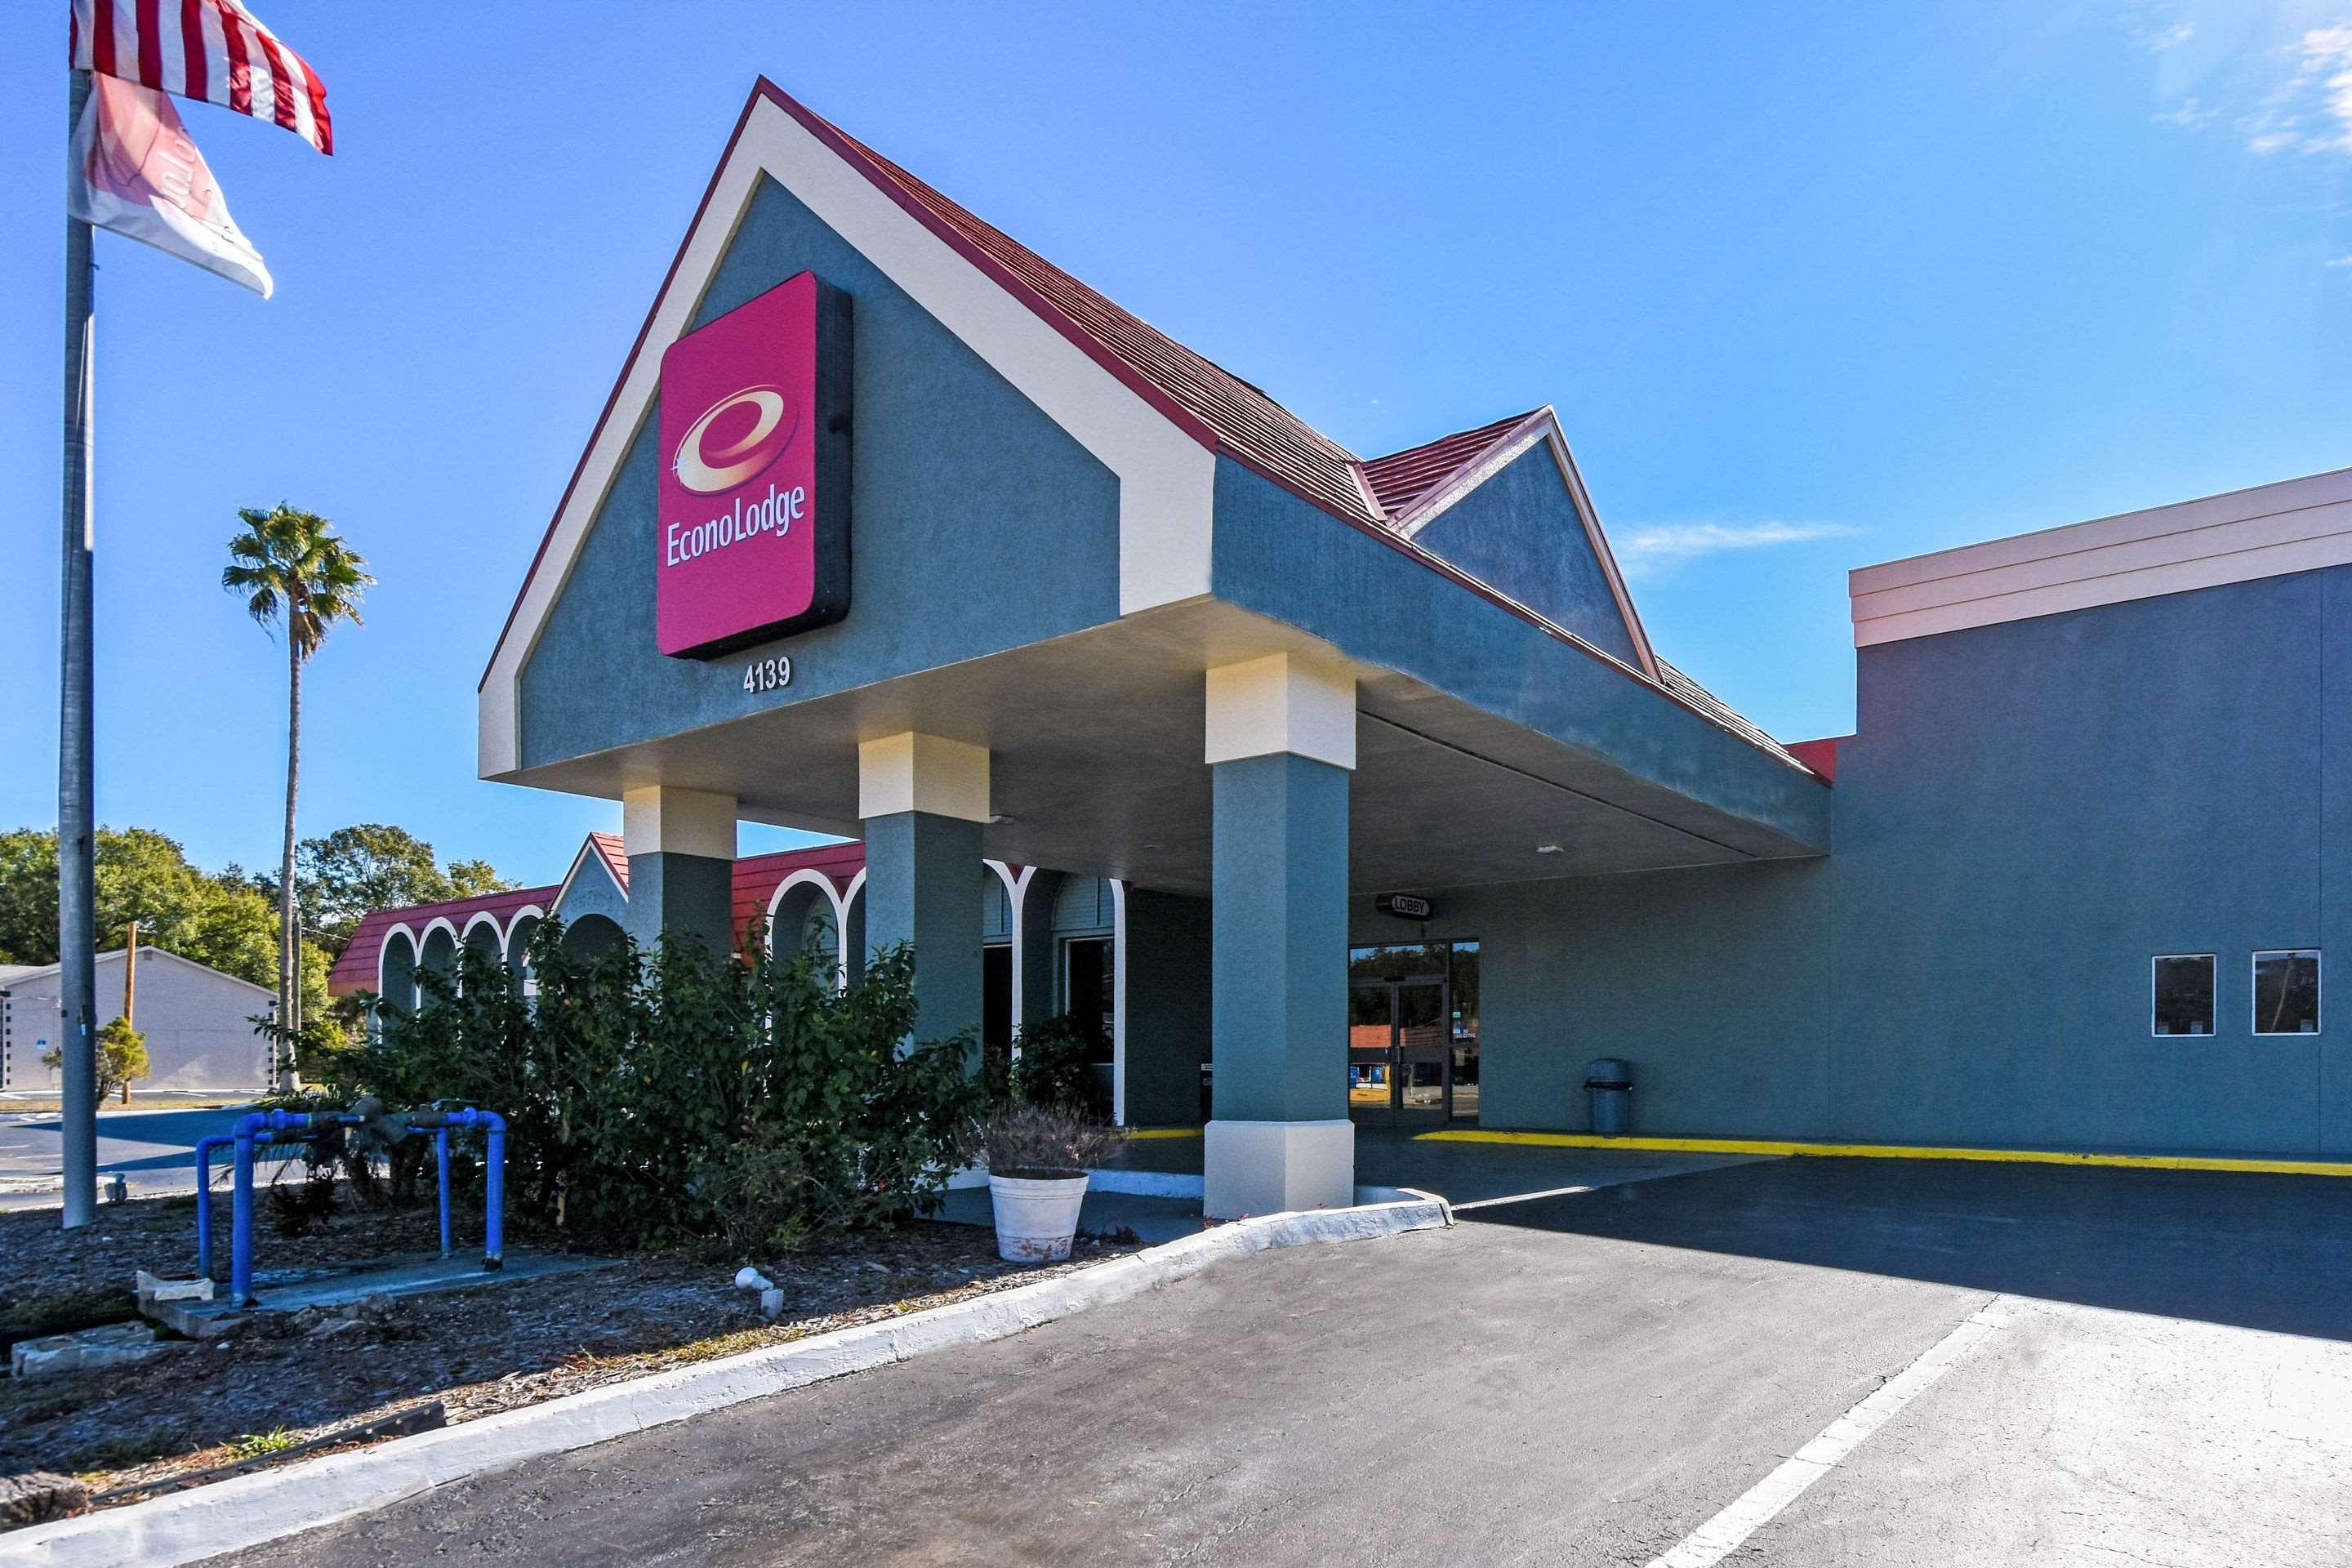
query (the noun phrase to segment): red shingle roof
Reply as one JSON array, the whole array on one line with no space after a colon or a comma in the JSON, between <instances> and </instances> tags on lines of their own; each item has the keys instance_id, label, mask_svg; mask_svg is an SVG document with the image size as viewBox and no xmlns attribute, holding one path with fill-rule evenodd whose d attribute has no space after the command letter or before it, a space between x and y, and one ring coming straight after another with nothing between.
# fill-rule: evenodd
<instances>
[{"instance_id":1,"label":"red shingle roof","mask_svg":"<svg viewBox=\"0 0 2352 1568\"><path fill-rule=\"evenodd\" d=\"M1109 366L1121 379L1174 414L1193 436L1330 510L1358 522L1376 524L1385 521L1364 490L1355 457L1244 381L1179 342L1013 239L763 80L761 89L817 136L865 168L877 185L950 239L1074 342Z\"/></svg>"},{"instance_id":2,"label":"red shingle roof","mask_svg":"<svg viewBox=\"0 0 2352 1568\"><path fill-rule=\"evenodd\" d=\"M559 889L555 885L507 890L462 900L373 911L363 915L329 973L329 994L340 995L362 989L373 989L379 980L379 957L383 942L394 926L404 923L421 940L425 925L444 917L461 933L475 915L488 911L496 919L503 933L514 911L534 904L546 910Z\"/></svg>"},{"instance_id":3,"label":"red shingle roof","mask_svg":"<svg viewBox=\"0 0 2352 1568\"><path fill-rule=\"evenodd\" d=\"M1543 411L1535 410L1362 462L1365 480L1386 514L1393 519L1411 511L1417 503L1484 457L1486 453Z\"/></svg>"},{"instance_id":4,"label":"red shingle roof","mask_svg":"<svg viewBox=\"0 0 2352 1568\"><path fill-rule=\"evenodd\" d=\"M588 842L602 860L621 891L625 895L629 889L629 868L623 836L607 832L594 832L588 835Z\"/></svg>"}]
</instances>

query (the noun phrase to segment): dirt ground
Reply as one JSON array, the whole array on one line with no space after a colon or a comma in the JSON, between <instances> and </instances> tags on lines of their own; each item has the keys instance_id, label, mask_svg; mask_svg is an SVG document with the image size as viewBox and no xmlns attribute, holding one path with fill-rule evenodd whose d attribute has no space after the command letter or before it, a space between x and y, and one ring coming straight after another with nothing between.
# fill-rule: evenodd
<instances>
[{"instance_id":1,"label":"dirt ground","mask_svg":"<svg viewBox=\"0 0 2352 1568\"><path fill-rule=\"evenodd\" d=\"M669 1254L632 1254L590 1270L457 1293L398 1299L362 1317L300 1320L265 1313L234 1340L184 1344L134 1365L0 1384L0 1475L37 1469L79 1474L97 1494L137 1487L301 1442L438 1400L449 1425L658 1371L1007 1288L1134 1250L1133 1240L1082 1237L1071 1263L1037 1269L1000 1261L987 1229L921 1222L897 1232L861 1236L842 1248L758 1259L758 1267L787 1293L783 1317L764 1322L754 1293L733 1287L734 1267ZM108 1206L86 1230L62 1232L53 1211L0 1216L0 1337L136 1316L130 1287L134 1271L194 1272L194 1200L184 1196ZM430 1205L399 1211L344 1210L308 1235L288 1237L258 1226L256 1263L262 1271L432 1251L438 1240ZM216 1203L215 1273L225 1272L227 1205Z\"/></svg>"}]
</instances>

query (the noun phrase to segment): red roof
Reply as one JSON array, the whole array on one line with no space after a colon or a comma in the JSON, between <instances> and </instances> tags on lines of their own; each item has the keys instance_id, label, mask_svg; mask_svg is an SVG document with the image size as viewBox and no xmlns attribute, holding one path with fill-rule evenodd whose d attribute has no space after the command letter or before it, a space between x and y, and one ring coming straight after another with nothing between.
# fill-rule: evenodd
<instances>
[{"instance_id":1,"label":"red roof","mask_svg":"<svg viewBox=\"0 0 2352 1568\"><path fill-rule=\"evenodd\" d=\"M598 856L624 895L629 891L629 867L622 835L606 832L594 832L588 835L588 843Z\"/></svg>"},{"instance_id":2,"label":"red roof","mask_svg":"<svg viewBox=\"0 0 2352 1568\"><path fill-rule=\"evenodd\" d=\"M1225 449L1236 459L1344 517L1370 524L1385 521L1364 490L1356 457L1278 405L1259 389L1174 340L943 195L927 184L798 103L762 79L761 89L821 139L857 164L877 185L943 237L1097 361L1178 419L1202 444Z\"/></svg>"},{"instance_id":3,"label":"red roof","mask_svg":"<svg viewBox=\"0 0 2352 1568\"><path fill-rule=\"evenodd\" d=\"M495 893L466 900L371 911L362 918L330 974L330 994L340 995L374 987L380 977L380 958L383 942L395 926L405 924L417 936L435 920L446 918L460 934L477 913L490 912L505 934L515 913L535 904L541 912L551 912L561 884ZM740 858L733 863L730 906L732 929L739 936L765 913L777 888L795 870L814 869L829 880L836 893L845 892L865 864L865 844L851 841ZM595 854L613 873L625 894L628 888L627 864L621 835L592 832L583 849Z\"/></svg>"},{"instance_id":4,"label":"red roof","mask_svg":"<svg viewBox=\"0 0 2352 1568\"><path fill-rule=\"evenodd\" d=\"M739 940L755 920L764 919L778 887L796 870L814 869L828 879L836 895L845 892L865 864L865 845L857 840L844 843L740 858L734 863L731 902L731 928Z\"/></svg>"},{"instance_id":5,"label":"red roof","mask_svg":"<svg viewBox=\"0 0 2352 1568\"><path fill-rule=\"evenodd\" d=\"M457 900L371 911L363 915L330 973L329 992L339 996L361 989L373 989L379 978L379 956L385 938L396 925L405 924L421 940L425 928L437 919L446 919L461 935L475 915L488 911L496 919L503 934L514 912L535 904L544 912L551 903L559 889L553 885L506 890Z\"/></svg>"},{"instance_id":6,"label":"red roof","mask_svg":"<svg viewBox=\"0 0 2352 1568\"><path fill-rule=\"evenodd\" d=\"M1379 504L1391 517L1402 516L1459 473L1471 467L1543 411L1535 410L1362 462L1364 477Z\"/></svg>"}]
</instances>

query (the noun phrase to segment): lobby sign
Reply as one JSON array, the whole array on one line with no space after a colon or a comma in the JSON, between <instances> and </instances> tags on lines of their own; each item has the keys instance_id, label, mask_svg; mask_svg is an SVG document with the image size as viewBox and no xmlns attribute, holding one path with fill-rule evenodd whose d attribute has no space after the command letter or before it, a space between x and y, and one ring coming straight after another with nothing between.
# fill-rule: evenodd
<instances>
[{"instance_id":1,"label":"lobby sign","mask_svg":"<svg viewBox=\"0 0 2352 1568\"><path fill-rule=\"evenodd\" d=\"M847 296L804 271L677 341L662 356L658 440L662 458L656 529L656 634L662 654L703 659L844 618L849 606L850 310Z\"/></svg>"},{"instance_id":2,"label":"lobby sign","mask_svg":"<svg viewBox=\"0 0 2352 1568\"><path fill-rule=\"evenodd\" d=\"M1433 917L1433 903L1424 896L1407 893L1390 893L1379 896L1375 901L1376 911L1401 920L1425 921Z\"/></svg>"}]
</instances>

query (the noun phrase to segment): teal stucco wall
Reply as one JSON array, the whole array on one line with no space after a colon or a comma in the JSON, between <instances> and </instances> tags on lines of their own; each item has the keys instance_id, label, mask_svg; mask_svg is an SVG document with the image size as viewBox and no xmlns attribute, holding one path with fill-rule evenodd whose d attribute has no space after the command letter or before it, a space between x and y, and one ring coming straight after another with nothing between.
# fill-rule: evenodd
<instances>
[{"instance_id":1,"label":"teal stucco wall","mask_svg":"<svg viewBox=\"0 0 2352 1568\"><path fill-rule=\"evenodd\" d=\"M734 719L749 713L1048 638L1115 618L1118 612L1118 483L1115 476L787 192L763 182L694 319L698 326L806 268L851 296L855 363L851 610L845 621L704 663L663 657L655 647L656 416L647 415L520 679L520 763L527 768ZM754 695L740 689L745 662L782 652L794 660L791 685Z\"/></svg>"},{"instance_id":2,"label":"teal stucco wall","mask_svg":"<svg viewBox=\"0 0 2352 1568\"><path fill-rule=\"evenodd\" d=\"M1859 735L1841 747L1832 855L1823 859L1441 891L1430 936L1483 942L1483 1121L1488 1126L1584 1129L1583 1064L1604 1054L1634 1062L1636 1131L2103 1149L2352 1154L2352 1005L2343 976L2352 960L2352 568L2334 568L1861 649ZM2321 1034L2255 1037L2249 966L2253 950L2309 945L2324 950ZM2150 1035L2149 961L2174 952L2218 954L2217 1032L2204 1037ZM1355 942L1413 940L1420 931L1359 913Z\"/></svg>"},{"instance_id":3,"label":"teal stucco wall","mask_svg":"<svg viewBox=\"0 0 2352 1568\"><path fill-rule=\"evenodd\" d=\"M1638 664L1637 649L1560 468L1549 446L1538 443L1428 524L1414 537L1421 545L1628 664Z\"/></svg>"}]
</instances>

